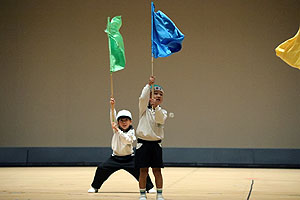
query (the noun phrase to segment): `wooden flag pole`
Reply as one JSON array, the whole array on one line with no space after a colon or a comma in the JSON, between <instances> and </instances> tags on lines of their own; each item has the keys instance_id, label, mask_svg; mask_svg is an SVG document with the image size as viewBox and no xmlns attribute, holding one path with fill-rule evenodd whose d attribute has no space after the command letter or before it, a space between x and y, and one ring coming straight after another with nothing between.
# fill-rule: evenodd
<instances>
[{"instance_id":1,"label":"wooden flag pole","mask_svg":"<svg viewBox=\"0 0 300 200\"><path fill-rule=\"evenodd\" d=\"M152 55L152 76L154 76L154 59ZM153 99L154 91L154 84L152 84L152 97Z\"/></svg>"},{"instance_id":2,"label":"wooden flag pole","mask_svg":"<svg viewBox=\"0 0 300 200\"><path fill-rule=\"evenodd\" d=\"M154 65L153 67L154 63L154 59L152 55L152 63L151 61L152 65L151 69L152 71L152 78L154 75ZM154 98L154 84L152 84L151 97L152 98ZM152 109L154 110L154 105L152 105Z\"/></svg>"},{"instance_id":3,"label":"wooden flag pole","mask_svg":"<svg viewBox=\"0 0 300 200\"><path fill-rule=\"evenodd\" d=\"M152 56L152 77L154 74L154 68L153 64L154 62L154 58Z\"/></svg>"},{"instance_id":4,"label":"wooden flag pole","mask_svg":"<svg viewBox=\"0 0 300 200\"><path fill-rule=\"evenodd\" d=\"M111 71L110 76L111 90L111 98L115 97L114 96L113 91L113 80L112 73Z\"/></svg>"},{"instance_id":5,"label":"wooden flag pole","mask_svg":"<svg viewBox=\"0 0 300 200\"><path fill-rule=\"evenodd\" d=\"M112 71L110 74L110 78L111 92L111 98L114 98L113 84L113 80ZM114 114L115 116L114 111L114 104L112 104L111 107L112 121L115 122L115 117Z\"/></svg>"}]
</instances>

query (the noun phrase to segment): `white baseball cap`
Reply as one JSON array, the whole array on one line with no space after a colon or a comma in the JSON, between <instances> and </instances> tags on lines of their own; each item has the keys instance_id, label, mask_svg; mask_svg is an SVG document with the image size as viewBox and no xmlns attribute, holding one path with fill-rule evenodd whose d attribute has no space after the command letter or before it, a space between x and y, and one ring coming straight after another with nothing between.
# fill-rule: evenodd
<instances>
[{"instance_id":1,"label":"white baseball cap","mask_svg":"<svg viewBox=\"0 0 300 200\"><path fill-rule=\"evenodd\" d=\"M131 111L126 110L122 110L118 112L117 116L117 120L119 120L120 117L127 117L131 119L132 121L132 116L130 112Z\"/></svg>"}]
</instances>

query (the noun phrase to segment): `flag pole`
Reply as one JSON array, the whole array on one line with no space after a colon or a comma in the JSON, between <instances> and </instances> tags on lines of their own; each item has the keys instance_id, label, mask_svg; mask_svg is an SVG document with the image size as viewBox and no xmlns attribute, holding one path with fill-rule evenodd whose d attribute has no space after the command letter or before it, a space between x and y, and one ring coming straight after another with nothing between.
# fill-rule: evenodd
<instances>
[{"instance_id":1,"label":"flag pole","mask_svg":"<svg viewBox=\"0 0 300 200\"><path fill-rule=\"evenodd\" d=\"M154 74L154 68L153 64L154 60L152 55L152 63L151 61L152 65L152 77Z\"/></svg>"},{"instance_id":2,"label":"flag pole","mask_svg":"<svg viewBox=\"0 0 300 200\"><path fill-rule=\"evenodd\" d=\"M114 98L113 89L113 80L112 71L110 74L110 78L111 92L111 98Z\"/></svg>"},{"instance_id":3,"label":"flag pole","mask_svg":"<svg viewBox=\"0 0 300 200\"><path fill-rule=\"evenodd\" d=\"M152 65L151 69L152 75L153 78L154 74L154 59L152 55L152 62L151 60ZM152 92L151 90L152 94L152 98L153 98L154 92L154 84L152 84Z\"/></svg>"},{"instance_id":4,"label":"flag pole","mask_svg":"<svg viewBox=\"0 0 300 200\"><path fill-rule=\"evenodd\" d=\"M110 71L110 78L111 92L111 98L114 98L113 81L112 71L111 73ZM115 116L114 111L114 104L112 104L111 107L112 120L114 123L115 119L115 117L114 114Z\"/></svg>"},{"instance_id":5,"label":"flag pole","mask_svg":"<svg viewBox=\"0 0 300 200\"><path fill-rule=\"evenodd\" d=\"M154 57L153 50L153 1L151 0L151 59L152 57L151 64L151 74L153 78L154 75L154 59L153 55ZM151 95L152 99L154 96L154 84L152 84L152 88Z\"/></svg>"}]
</instances>

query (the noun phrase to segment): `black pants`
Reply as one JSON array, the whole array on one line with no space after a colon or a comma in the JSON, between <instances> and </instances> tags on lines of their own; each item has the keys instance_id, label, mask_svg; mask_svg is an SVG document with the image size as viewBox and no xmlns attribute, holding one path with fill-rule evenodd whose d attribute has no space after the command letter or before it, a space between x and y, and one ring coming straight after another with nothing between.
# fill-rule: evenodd
<instances>
[{"instance_id":1,"label":"black pants","mask_svg":"<svg viewBox=\"0 0 300 200\"><path fill-rule=\"evenodd\" d=\"M115 172L121 169L125 170L135 177L138 182L139 180L140 171L137 167L136 169L135 166L134 156L129 155L127 156L112 156L107 160L103 163L98 166L95 174L94 179L91 185L94 188L99 189L102 185L109 177L111 175ZM147 177L146 190L148 191L152 188L154 187L152 182L149 176Z\"/></svg>"}]
</instances>

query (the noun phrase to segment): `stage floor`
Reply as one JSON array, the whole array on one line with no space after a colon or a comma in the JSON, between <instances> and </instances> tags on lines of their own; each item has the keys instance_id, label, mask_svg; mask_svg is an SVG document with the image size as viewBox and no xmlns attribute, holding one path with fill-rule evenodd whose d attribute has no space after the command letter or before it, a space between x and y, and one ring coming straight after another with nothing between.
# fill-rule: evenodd
<instances>
[{"instance_id":1,"label":"stage floor","mask_svg":"<svg viewBox=\"0 0 300 200\"><path fill-rule=\"evenodd\" d=\"M164 179L164 194L165 200L247 200L248 196L251 200L300 200L300 169L267 169L245 168L175 168L167 167L162 170ZM100 200L138 200L139 195L138 182L129 174L125 171L121 170L112 175L104 184L98 193L87 193L97 167L4 167L0 169L0 200L91 200L95 199ZM155 200L155 194L148 194L148 200ZM151 177L154 183L153 174Z\"/></svg>"}]
</instances>

